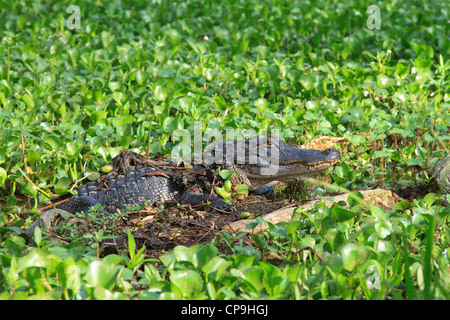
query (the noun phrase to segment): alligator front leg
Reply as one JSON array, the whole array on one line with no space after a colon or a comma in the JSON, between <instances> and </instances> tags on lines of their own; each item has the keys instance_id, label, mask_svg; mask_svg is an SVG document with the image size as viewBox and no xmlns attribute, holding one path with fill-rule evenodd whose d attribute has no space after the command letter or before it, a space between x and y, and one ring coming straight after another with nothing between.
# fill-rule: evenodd
<instances>
[{"instance_id":1,"label":"alligator front leg","mask_svg":"<svg viewBox=\"0 0 450 320\"><path fill-rule=\"evenodd\" d=\"M204 194L197 194L192 191L188 191L184 192L181 197L179 202L182 204L188 204L194 206L204 205L208 204L210 208L210 212L231 213L229 212L236 211L234 207L218 197L214 195Z\"/></svg>"}]
</instances>

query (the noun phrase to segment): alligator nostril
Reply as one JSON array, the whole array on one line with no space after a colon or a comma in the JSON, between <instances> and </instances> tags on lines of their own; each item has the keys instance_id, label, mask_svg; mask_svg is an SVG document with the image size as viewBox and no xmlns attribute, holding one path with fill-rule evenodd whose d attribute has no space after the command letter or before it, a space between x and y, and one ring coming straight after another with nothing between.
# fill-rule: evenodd
<instances>
[{"instance_id":1,"label":"alligator nostril","mask_svg":"<svg viewBox=\"0 0 450 320\"><path fill-rule=\"evenodd\" d=\"M328 155L325 156L335 159L340 157L340 152L337 150L333 148L328 148L323 151Z\"/></svg>"}]
</instances>

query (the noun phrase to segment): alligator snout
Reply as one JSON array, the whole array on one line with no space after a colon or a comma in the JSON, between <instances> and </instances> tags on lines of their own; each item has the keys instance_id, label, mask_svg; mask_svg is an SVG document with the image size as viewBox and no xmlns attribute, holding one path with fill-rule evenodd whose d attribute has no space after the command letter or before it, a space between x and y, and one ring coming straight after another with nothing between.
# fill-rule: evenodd
<instances>
[{"instance_id":1,"label":"alligator snout","mask_svg":"<svg viewBox=\"0 0 450 320\"><path fill-rule=\"evenodd\" d=\"M339 160L341 155L339 151L333 148L328 148L324 150L323 151L323 158L326 160L331 161L335 160Z\"/></svg>"}]
</instances>

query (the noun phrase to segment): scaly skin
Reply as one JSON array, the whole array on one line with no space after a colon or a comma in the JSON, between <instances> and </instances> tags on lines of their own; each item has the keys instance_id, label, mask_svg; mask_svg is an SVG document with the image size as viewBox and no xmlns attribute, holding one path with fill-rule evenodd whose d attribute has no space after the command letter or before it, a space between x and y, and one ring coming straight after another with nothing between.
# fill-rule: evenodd
<instances>
[{"instance_id":1,"label":"scaly skin","mask_svg":"<svg viewBox=\"0 0 450 320\"><path fill-rule=\"evenodd\" d=\"M439 186L442 190L443 194L450 194L450 153L449 153L437 162L432 168L432 173L435 179Z\"/></svg>"}]
</instances>

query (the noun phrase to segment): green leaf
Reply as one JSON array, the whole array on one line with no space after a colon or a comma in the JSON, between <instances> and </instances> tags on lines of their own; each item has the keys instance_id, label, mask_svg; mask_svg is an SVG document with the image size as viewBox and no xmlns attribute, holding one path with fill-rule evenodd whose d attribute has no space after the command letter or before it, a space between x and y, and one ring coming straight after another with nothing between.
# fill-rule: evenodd
<instances>
[{"instance_id":1,"label":"green leaf","mask_svg":"<svg viewBox=\"0 0 450 320\"><path fill-rule=\"evenodd\" d=\"M5 169L1 167L0 168L0 187L5 184L5 182L7 179L7 173Z\"/></svg>"},{"instance_id":2,"label":"green leaf","mask_svg":"<svg viewBox=\"0 0 450 320\"><path fill-rule=\"evenodd\" d=\"M30 195L32 197L36 197L38 193L36 186L29 184L28 184L23 188L21 189L21 193L24 194Z\"/></svg>"},{"instance_id":3,"label":"green leaf","mask_svg":"<svg viewBox=\"0 0 450 320\"><path fill-rule=\"evenodd\" d=\"M111 292L111 291L101 287L96 287L92 292L90 289L91 295L92 293L91 297L96 299L99 300L123 300L126 298L122 293L118 292Z\"/></svg>"},{"instance_id":4,"label":"green leaf","mask_svg":"<svg viewBox=\"0 0 450 320\"><path fill-rule=\"evenodd\" d=\"M381 88L388 88L395 84L395 83L394 79L391 78L384 74L379 74L377 77L377 86Z\"/></svg>"},{"instance_id":5,"label":"green leaf","mask_svg":"<svg viewBox=\"0 0 450 320\"><path fill-rule=\"evenodd\" d=\"M229 198L230 196L230 192L225 189L226 188L215 187L215 191L220 197L225 198Z\"/></svg>"},{"instance_id":6,"label":"green leaf","mask_svg":"<svg viewBox=\"0 0 450 320\"><path fill-rule=\"evenodd\" d=\"M309 247L314 248L314 247L316 243L315 239L311 236L306 236L301 239L300 244L301 247Z\"/></svg>"},{"instance_id":7,"label":"green leaf","mask_svg":"<svg viewBox=\"0 0 450 320\"><path fill-rule=\"evenodd\" d=\"M181 270L179 271L172 271L169 277L170 281L174 284L180 289L182 293L184 298L191 298L197 295L202 292L204 285L203 279L199 273L193 270Z\"/></svg>"},{"instance_id":8,"label":"green leaf","mask_svg":"<svg viewBox=\"0 0 450 320\"><path fill-rule=\"evenodd\" d=\"M235 171L233 170L220 170L219 175L220 175L222 179L227 180L231 178L235 173Z\"/></svg>"},{"instance_id":9,"label":"green leaf","mask_svg":"<svg viewBox=\"0 0 450 320\"><path fill-rule=\"evenodd\" d=\"M244 184L240 184L237 189L237 193L240 194L244 194L244 195L248 193L248 186ZM1 179L0 181L1 183Z\"/></svg>"},{"instance_id":10,"label":"green leaf","mask_svg":"<svg viewBox=\"0 0 450 320\"><path fill-rule=\"evenodd\" d=\"M176 246L173 252L174 252L174 257L175 257L177 261L188 261L193 264L194 264L194 256L201 246L202 245L195 245L190 247L182 246Z\"/></svg>"},{"instance_id":11,"label":"green leaf","mask_svg":"<svg viewBox=\"0 0 450 320\"><path fill-rule=\"evenodd\" d=\"M48 149L52 151L57 151L61 145L62 143L61 139L57 136L53 134L51 134L43 141L47 148Z\"/></svg>"},{"instance_id":12,"label":"green leaf","mask_svg":"<svg viewBox=\"0 0 450 320\"><path fill-rule=\"evenodd\" d=\"M260 98L255 101L255 104L260 113L263 113L269 106L269 104L267 100L263 98Z\"/></svg>"},{"instance_id":13,"label":"green leaf","mask_svg":"<svg viewBox=\"0 0 450 320\"><path fill-rule=\"evenodd\" d=\"M100 261L93 261L88 265L86 274L84 278L86 282L86 286L90 288L95 288L100 287L110 291L112 290L118 278L121 269L114 265ZM90 290L91 296L95 296L93 290Z\"/></svg>"},{"instance_id":14,"label":"green leaf","mask_svg":"<svg viewBox=\"0 0 450 320\"><path fill-rule=\"evenodd\" d=\"M80 55L78 49L75 47L71 47L67 49L68 55L69 53L70 60L73 66L77 66L77 62Z\"/></svg>"},{"instance_id":15,"label":"green leaf","mask_svg":"<svg viewBox=\"0 0 450 320\"><path fill-rule=\"evenodd\" d=\"M345 242L345 235L343 232L333 228L328 230L327 229L326 238L331 248L331 250L336 250L339 246Z\"/></svg>"},{"instance_id":16,"label":"green leaf","mask_svg":"<svg viewBox=\"0 0 450 320\"><path fill-rule=\"evenodd\" d=\"M207 244L207 245L200 247L196 253L194 255L194 260L193 258L194 266L195 266L200 268L217 255L218 251L218 249L214 246L210 244Z\"/></svg>"},{"instance_id":17,"label":"green leaf","mask_svg":"<svg viewBox=\"0 0 450 320\"><path fill-rule=\"evenodd\" d=\"M300 80L301 85L307 90L313 89L315 85L315 81L314 76L310 74L305 74L307 75L302 76Z\"/></svg>"},{"instance_id":18,"label":"green leaf","mask_svg":"<svg viewBox=\"0 0 450 320\"><path fill-rule=\"evenodd\" d=\"M225 270L229 268L232 264L232 262L227 260L222 257L216 256L215 255L212 259L208 260L205 264L201 266L201 269L205 274L209 280L214 281L218 281L221 277Z\"/></svg>"},{"instance_id":19,"label":"green leaf","mask_svg":"<svg viewBox=\"0 0 450 320\"><path fill-rule=\"evenodd\" d=\"M270 48L266 46L262 45L260 45L255 48L255 49L258 53L260 58L263 59L267 59L269 57L270 53Z\"/></svg>"},{"instance_id":20,"label":"green leaf","mask_svg":"<svg viewBox=\"0 0 450 320\"><path fill-rule=\"evenodd\" d=\"M84 146L81 142L75 141L71 142L68 142L66 145L67 155L70 157L77 157L80 153Z\"/></svg>"},{"instance_id":21,"label":"green leaf","mask_svg":"<svg viewBox=\"0 0 450 320\"><path fill-rule=\"evenodd\" d=\"M252 292L257 293L262 289L264 288L263 278L264 276L264 270L260 267L254 267L246 269L243 273L243 279L249 288Z\"/></svg>"},{"instance_id":22,"label":"green leaf","mask_svg":"<svg viewBox=\"0 0 450 320\"><path fill-rule=\"evenodd\" d=\"M357 216L359 213L351 211L341 207L335 203L332 207L332 212L338 223L339 222L344 222L349 220Z\"/></svg>"},{"instance_id":23,"label":"green leaf","mask_svg":"<svg viewBox=\"0 0 450 320\"><path fill-rule=\"evenodd\" d=\"M266 290L271 296L275 296L281 293L285 289L289 282L289 278L285 277L281 270L275 266L271 264L260 262L259 265L264 271L264 275L265 275L263 283Z\"/></svg>"},{"instance_id":24,"label":"green leaf","mask_svg":"<svg viewBox=\"0 0 450 320\"><path fill-rule=\"evenodd\" d=\"M287 226L286 227L286 233L291 236L294 236L299 228L303 226L305 224L301 221L295 220L290 222L289 222Z\"/></svg>"},{"instance_id":25,"label":"green leaf","mask_svg":"<svg viewBox=\"0 0 450 320\"><path fill-rule=\"evenodd\" d=\"M31 267L26 268L21 274L23 277L28 283L31 290L33 294L37 296L42 295L46 292L48 288L47 285L47 280L45 277L45 273L43 269L43 268L38 267L34 266L29 266Z\"/></svg>"},{"instance_id":26,"label":"green leaf","mask_svg":"<svg viewBox=\"0 0 450 320\"><path fill-rule=\"evenodd\" d=\"M115 92L118 91L122 90L122 86L121 83L113 81L108 83L108 86L112 92L117 93L121 93L119 92Z\"/></svg>"},{"instance_id":27,"label":"green leaf","mask_svg":"<svg viewBox=\"0 0 450 320\"><path fill-rule=\"evenodd\" d=\"M135 251L136 248L135 241L134 237L132 235L130 230L127 230L128 246L129 256L130 254L130 258L132 261L134 257L136 252Z\"/></svg>"},{"instance_id":28,"label":"green leaf","mask_svg":"<svg viewBox=\"0 0 450 320\"><path fill-rule=\"evenodd\" d=\"M421 68L428 68L432 65L432 61L428 59L416 59L414 60L416 67Z\"/></svg>"},{"instance_id":29,"label":"green leaf","mask_svg":"<svg viewBox=\"0 0 450 320\"><path fill-rule=\"evenodd\" d=\"M390 235L392 231L392 224L388 221L386 219L382 219L375 224L375 229L377 232L379 238L382 239L383 239Z\"/></svg>"},{"instance_id":30,"label":"green leaf","mask_svg":"<svg viewBox=\"0 0 450 320\"><path fill-rule=\"evenodd\" d=\"M50 254L46 251L41 248L31 250L27 255L21 257L18 261L18 271L20 272L28 268L32 268L36 267L45 269L48 274L52 274L56 271L56 267L62 260L62 259L52 254Z\"/></svg>"},{"instance_id":31,"label":"green leaf","mask_svg":"<svg viewBox=\"0 0 450 320\"><path fill-rule=\"evenodd\" d=\"M429 194L425 195L424 199L423 199L426 204L430 207L439 199L435 193L427 193Z\"/></svg>"},{"instance_id":32,"label":"green leaf","mask_svg":"<svg viewBox=\"0 0 450 320\"><path fill-rule=\"evenodd\" d=\"M366 262L370 255L370 250L366 246L360 245L350 244L346 244L341 250L344 268L350 271L354 271L357 267L361 266Z\"/></svg>"},{"instance_id":33,"label":"green leaf","mask_svg":"<svg viewBox=\"0 0 450 320\"><path fill-rule=\"evenodd\" d=\"M384 210L381 208L377 206L370 206L370 210L372 215L373 216L378 219L385 219L386 215Z\"/></svg>"},{"instance_id":34,"label":"green leaf","mask_svg":"<svg viewBox=\"0 0 450 320\"><path fill-rule=\"evenodd\" d=\"M338 166L336 167L335 168L335 173L338 178L344 178L345 176L344 172L345 172L342 166Z\"/></svg>"},{"instance_id":35,"label":"green leaf","mask_svg":"<svg viewBox=\"0 0 450 320\"><path fill-rule=\"evenodd\" d=\"M35 107L35 103L32 97L28 94L24 94L22 97L23 102L24 101L27 106L27 107L31 109Z\"/></svg>"},{"instance_id":36,"label":"green leaf","mask_svg":"<svg viewBox=\"0 0 450 320\"><path fill-rule=\"evenodd\" d=\"M37 246L39 247L41 242L42 242L42 234L41 230L39 226L37 226L34 231L34 240Z\"/></svg>"},{"instance_id":37,"label":"green leaf","mask_svg":"<svg viewBox=\"0 0 450 320\"><path fill-rule=\"evenodd\" d=\"M224 182L224 186L223 187L225 191L230 192L232 187L231 181L230 180L227 180Z\"/></svg>"},{"instance_id":38,"label":"green leaf","mask_svg":"<svg viewBox=\"0 0 450 320\"><path fill-rule=\"evenodd\" d=\"M91 119L95 122L93 123L97 123L104 119L106 119L108 114L107 111L103 110L99 110L95 112L91 115Z\"/></svg>"},{"instance_id":39,"label":"green leaf","mask_svg":"<svg viewBox=\"0 0 450 320\"><path fill-rule=\"evenodd\" d=\"M123 94L122 92L114 92L112 95L113 99L120 105L122 104Z\"/></svg>"},{"instance_id":40,"label":"green leaf","mask_svg":"<svg viewBox=\"0 0 450 320\"><path fill-rule=\"evenodd\" d=\"M409 68L410 67L402 63L397 63L396 72L399 77L403 79L408 75Z\"/></svg>"},{"instance_id":41,"label":"green leaf","mask_svg":"<svg viewBox=\"0 0 450 320\"><path fill-rule=\"evenodd\" d=\"M361 204L361 203L364 199L364 197L361 192L357 191L354 191L353 193L352 191L347 200L349 205L352 207L356 206Z\"/></svg>"},{"instance_id":42,"label":"green leaf","mask_svg":"<svg viewBox=\"0 0 450 320\"><path fill-rule=\"evenodd\" d=\"M162 101L166 100L166 99L169 95L169 91L166 87L160 86L159 85L155 87L154 91L154 95L158 100Z\"/></svg>"}]
</instances>

